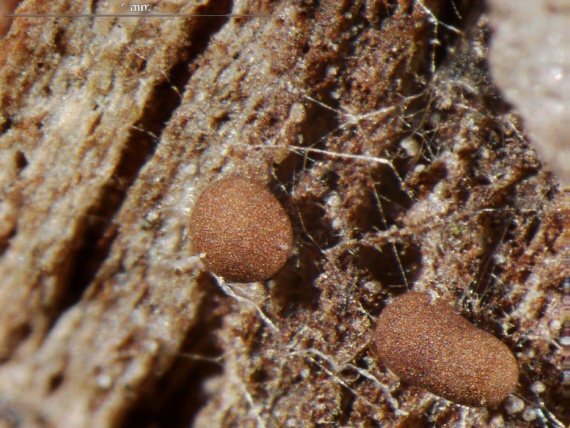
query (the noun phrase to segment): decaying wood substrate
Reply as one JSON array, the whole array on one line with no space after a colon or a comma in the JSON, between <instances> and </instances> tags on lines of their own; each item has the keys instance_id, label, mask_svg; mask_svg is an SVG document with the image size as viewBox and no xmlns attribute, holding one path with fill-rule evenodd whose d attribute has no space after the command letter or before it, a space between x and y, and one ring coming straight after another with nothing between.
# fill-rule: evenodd
<instances>
[{"instance_id":1,"label":"decaying wood substrate","mask_svg":"<svg viewBox=\"0 0 570 428\"><path fill-rule=\"evenodd\" d=\"M563 262L560 249L567 209L561 202L557 179L542 166L517 117L493 87L487 70L488 27L480 2L409 1L307 2L302 1L162 1L153 3L156 12L195 14L262 13L266 18L18 18L0 48L0 355L0 423L7 427L160 426L422 426L466 423L471 426L542 426L568 420L568 406L559 395L561 358L556 343L561 312L559 283ZM375 357L368 341L377 316L392 297L407 290L428 290L454 302L471 321L500 338L516 354L521 372L517 393L496 409L462 407L401 383ZM291 215L295 231L295 255L272 281L247 285L225 284L210 275L193 255L186 226L196 196L211 180L231 174L246 174L266 183ZM118 1L24 0L18 13L122 13Z\"/></svg>"}]
</instances>

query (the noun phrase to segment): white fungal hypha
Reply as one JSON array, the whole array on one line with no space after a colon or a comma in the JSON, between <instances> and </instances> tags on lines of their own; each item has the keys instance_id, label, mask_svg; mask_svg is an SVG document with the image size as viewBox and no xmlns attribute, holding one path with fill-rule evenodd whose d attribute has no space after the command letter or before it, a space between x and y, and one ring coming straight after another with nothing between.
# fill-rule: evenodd
<instances>
[{"instance_id":1,"label":"white fungal hypha","mask_svg":"<svg viewBox=\"0 0 570 428\"><path fill-rule=\"evenodd\" d=\"M491 25L493 30L491 43L490 62L493 78L507 99L520 111L532 141L544 162L554 171L564 186L570 186L570 0L489 0Z\"/></svg>"}]
</instances>

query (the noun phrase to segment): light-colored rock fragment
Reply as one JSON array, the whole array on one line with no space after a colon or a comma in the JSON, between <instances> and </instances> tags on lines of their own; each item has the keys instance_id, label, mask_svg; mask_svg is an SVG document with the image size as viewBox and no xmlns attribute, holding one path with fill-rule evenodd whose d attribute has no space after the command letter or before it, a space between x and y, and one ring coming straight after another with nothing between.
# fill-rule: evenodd
<instances>
[{"instance_id":1,"label":"light-colored rock fragment","mask_svg":"<svg viewBox=\"0 0 570 428\"><path fill-rule=\"evenodd\" d=\"M568 41L570 37L570 0L524 0L515 2L507 0L490 0L490 17L493 30L490 55L490 63L493 77L507 99L517 107L522 115L533 142L543 159L556 174L564 185L570 185L570 45Z\"/></svg>"}]
</instances>

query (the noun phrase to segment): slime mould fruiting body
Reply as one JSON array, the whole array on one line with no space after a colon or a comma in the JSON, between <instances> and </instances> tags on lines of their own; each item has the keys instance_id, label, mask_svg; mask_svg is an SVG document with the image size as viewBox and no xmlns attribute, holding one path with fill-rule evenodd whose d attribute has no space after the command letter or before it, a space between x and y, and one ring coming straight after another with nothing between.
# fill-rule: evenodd
<instances>
[{"instance_id":1,"label":"slime mould fruiting body","mask_svg":"<svg viewBox=\"0 0 570 428\"><path fill-rule=\"evenodd\" d=\"M383 363L404 381L459 404L476 407L484 406L495 407L514 390L518 380L518 366L515 358L506 345L492 335L474 326L467 320L456 313L450 305L435 301L427 293L409 292L396 298L382 311L377 324L374 340L376 351Z\"/></svg>"},{"instance_id":2,"label":"slime mould fruiting body","mask_svg":"<svg viewBox=\"0 0 570 428\"><path fill-rule=\"evenodd\" d=\"M270 278L280 270L290 255L293 242L293 235L291 223L285 211L278 201L265 186L244 177L232 176L214 182L204 190L197 200L190 219L190 234L195 250L201 254L204 263L210 271L229 281L241 283L265 280Z\"/></svg>"}]
</instances>

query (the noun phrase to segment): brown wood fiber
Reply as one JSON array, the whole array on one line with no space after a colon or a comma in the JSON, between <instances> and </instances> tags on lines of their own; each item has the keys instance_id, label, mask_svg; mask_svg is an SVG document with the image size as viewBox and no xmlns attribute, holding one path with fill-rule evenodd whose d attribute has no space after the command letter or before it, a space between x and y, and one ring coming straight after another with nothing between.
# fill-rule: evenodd
<instances>
[{"instance_id":1,"label":"brown wood fiber","mask_svg":"<svg viewBox=\"0 0 570 428\"><path fill-rule=\"evenodd\" d=\"M530 416L564 420L567 407L558 394L561 356L555 345L561 309L559 283L564 261L558 246L569 217L554 176L544 170L519 120L492 85L485 62L490 35L481 2L424 0L342 2L166 0L153 2L159 12L194 14L265 13L268 18L17 18L0 49L0 425L33 427L234 426L452 426L460 421L472 426L528 426ZM452 301L471 322L501 339L514 353L522 370L517 391L530 415L480 408L469 411L404 384L374 357L369 337L387 300L410 289L433 292ZM217 283L191 253L188 220L201 188L231 173L253 177L274 193L292 218L296 251L273 280L248 287ZM23 0L18 13L121 13L120 1ZM532 382L541 381L546 391L538 397L531 388Z\"/></svg>"}]
</instances>

